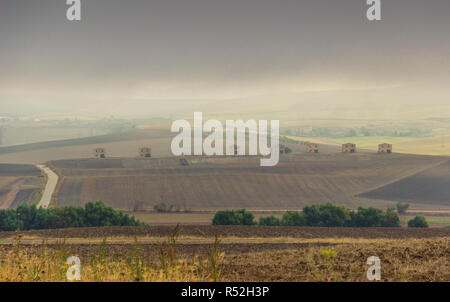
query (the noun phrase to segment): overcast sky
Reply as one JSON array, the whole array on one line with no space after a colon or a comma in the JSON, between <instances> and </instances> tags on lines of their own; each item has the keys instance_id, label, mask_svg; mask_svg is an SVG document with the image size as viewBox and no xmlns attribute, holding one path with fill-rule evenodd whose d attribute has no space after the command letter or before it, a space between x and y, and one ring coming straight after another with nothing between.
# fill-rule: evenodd
<instances>
[{"instance_id":1,"label":"overcast sky","mask_svg":"<svg viewBox=\"0 0 450 302\"><path fill-rule=\"evenodd\" d=\"M364 91L384 99L378 101L400 102L449 104L450 56L450 0L382 0L382 22L367 22L365 0L176 0L82 0L81 22L69 22L66 18L66 0L0 0L0 113L45 115L51 113L97 115L167 114L179 107L194 111L197 104L219 105L229 99L250 102L274 100L280 104L301 102L307 95L324 93L323 101L341 103L343 92L356 91L354 102L360 102Z\"/></svg>"}]
</instances>

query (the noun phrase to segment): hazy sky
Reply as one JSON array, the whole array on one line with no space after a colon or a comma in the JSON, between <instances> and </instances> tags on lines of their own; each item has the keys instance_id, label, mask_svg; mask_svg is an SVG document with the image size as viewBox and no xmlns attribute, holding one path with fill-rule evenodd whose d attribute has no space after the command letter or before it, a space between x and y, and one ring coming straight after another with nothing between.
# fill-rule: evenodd
<instances>
[{"instance_id":1,"label":"hazy sky","mask_svg":"<svg viewBox=\"0 0 450 302\"><path fill-rule=\"evenodd\" d=\"M221 110L228 99L233 104L253 106L259 103L270 111L271 104L287 110L309 101L337 104L366 101L393 104L446 105L450 104L450 0L382 0L382 22L369 22L366 18L366 0L176 0L82 0L81 22L67 22L65 0L0 0L0 114L32 114L45 116L54 113L88 115L156 115L198 109ZM439 117L447 113L435 112Z\"/></svg>"}]
</instances>

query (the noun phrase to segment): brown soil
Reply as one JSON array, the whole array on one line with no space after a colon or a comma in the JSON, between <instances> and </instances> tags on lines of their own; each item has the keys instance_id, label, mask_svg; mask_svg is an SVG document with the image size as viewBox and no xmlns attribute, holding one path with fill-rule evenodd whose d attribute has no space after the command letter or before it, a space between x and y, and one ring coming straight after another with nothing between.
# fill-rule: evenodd
<instances>
[{"instance_id":1,"label":"brown soil","mask_svg":"<svg viewBox=\"0 0 450 302\"><path fill-rule=\"evenodd\" d=\"M280 163L275 167L260 167L258 158L217 158L197 157L189 158L190 166L182 166L173 158L141 160L135 159L124 159L56 161L52 164L61 170L65 178L58 195L58 205L81 205L87 202L99 200L115 208L132 211L139 204L139 210L151 210L154 205L162 202L183 209L259 208L264 209L298 209L308 204L329 202L344 204L351 207L356 207L362 204L353 196L415 174L440 163L443 159L439 157L433 157L392 154L388 156L367 153L351 154L293 154L281 157ZM364 201L365 206L372 201Z\"/></svg>"},{"instance_id":2,"label":"brown soil","mask_svg":"<svg viewBox=\"0 0 450 302\"><path fill-rule=\"evenodd\" d=\"M40 190L43 185L43 179L39 177L41 174L40 170L36 167L31 165L0 164L0 208L14 208L23 203L32 203L38 198Z\"/></svg>"},{"instance_id":3,"label":"brown soil","mask_svg":"<svg viewBox=\"0 0 450 302\"><path fill-rule=\"evenodd\" d=\"M442 228L331 228L309 227L287 227L265 226L228 226L194 225L184 225L180 227L179 236L214 237L216 233L222 237L259 238L287 237L312 239L313 238L349 238L384 239L425 238L446 237L450 237L450 229ZM125 227L120 227L71 228L67 229L20 231L21 235L29 237L52 238L93 238L114 237L123 236L128 237L141 236L166 237L170 235L175 226L153 226ZM0 239L11 238L18 234L15 232L0 232Z\"/></svg>"},{"instance_id":4,"label":"brown soil","mask_svg":"<svg viewBox=\"0 0 450 302\"><path fill-rule=\"evenodd\" d=\"M403 201L414 202L421 202L426 201L430 203L450 205L450 161L447 162L436 167L431 168L419 173L375 190L369 192L362 195L362 197L378 199Z\"/></svg>"}]
</instances>

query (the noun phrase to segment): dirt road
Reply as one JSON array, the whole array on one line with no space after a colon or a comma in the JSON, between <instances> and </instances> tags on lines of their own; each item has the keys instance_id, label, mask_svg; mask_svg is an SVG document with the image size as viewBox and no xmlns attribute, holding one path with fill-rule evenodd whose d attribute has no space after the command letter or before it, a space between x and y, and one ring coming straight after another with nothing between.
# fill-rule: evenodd
<instances>
[{"instance_id":1,"label":"dirt road","mask_svg":"<svg viewBox=\"0 0 450 302\"><path fill-rule=\"evenodd\" d=\"M52 170L47 167L43 165L36 165L39 169L43 171L47 176L47 182L43 193L41 199L38 204L38 208L40 207L47 208L49 205L57 184L58 180L58 176Z\"/></svg>"}]
</instances>

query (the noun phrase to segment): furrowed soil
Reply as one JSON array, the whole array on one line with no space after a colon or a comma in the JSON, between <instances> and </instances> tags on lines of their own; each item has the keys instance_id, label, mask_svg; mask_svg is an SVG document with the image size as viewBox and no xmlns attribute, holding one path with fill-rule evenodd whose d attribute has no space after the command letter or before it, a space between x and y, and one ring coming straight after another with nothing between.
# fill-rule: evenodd
<instances>
[{"instance_id":1,"label":"furrowed soil","mask_svg":"<svg viewBox=\"0 0 450 302\"><path fill-rule=\"evenodd\" d=\"M375 199L385 199L403 201L414 203L426 201L430 203L448 205L450 205L450 160L438 166L433 167L424 171L405 178L393 183L363 194L360 196Z\"/></svg>"},{"instance_id":2,"label":"furrowed soil","mask_svg":"<svg viewBox=\"0 0 450 302\"><path fill-rule=\"evenodd\" d=\"M214 210L228 208L275 209L281 210L298 209L309 204L331 202L337 204L344 204L352 208L370 205L383 208L395 205L394 201L374 199L359 199L354 196L386 185L436 166L448 160L444 157L405 155L399 154L383 155L367 153L350 154L330 153L322 154L293 154L282 156L278 165L274 167L260 167L258 157L187 157L189 166L181 166L177 158L156 158L152 159L120 158L101 160L74 160L54 161L50 164L62 175L60 189L57 195L57 205L82 205L88 202L99 200L115 208L130 211L139 211L152 210L154 205L162 202L181 210ZM424 198L423 203L434 202ZM436 195L441 188L436 187Z\"/></svg>"},{"instance_id":3,"label":"furrowed soil","mask_svg":"<svg viewBox=\"0 0 450 302\"><path fill-rule=\"evenodd\" d=\"M0 209L9 208L15 208L21 203L32 203L38 200L41 188L44 184L44 180L39 169L32 165L1 164L0 165Z\"/></svg>"},{"instance_id":4,"label":"furrowed soil","mask_svg":"<svg viewBox=\"0 0 450 302\"><path fill-rule=\"evenodd\" d=\"M450 237L450 229L441 228L437 229L425 228L343 228L310 227L260 226L223 226L201 225L182 225L179 231L179 236L189 236L211 238L215 236L216 231L220 237L261 238L283 237L300 238L366 238L370 239L380 238L393 239L416 238ZM20 231L21 235L27 237L52 238L90 238L119 237L123 236L132 238L136 236L166 237L170 235L175 226L128 226L106 227L51 229L42 230ZM13 238L17 232L0 232L0 239Z\"/></svg>"}]
</instances>

